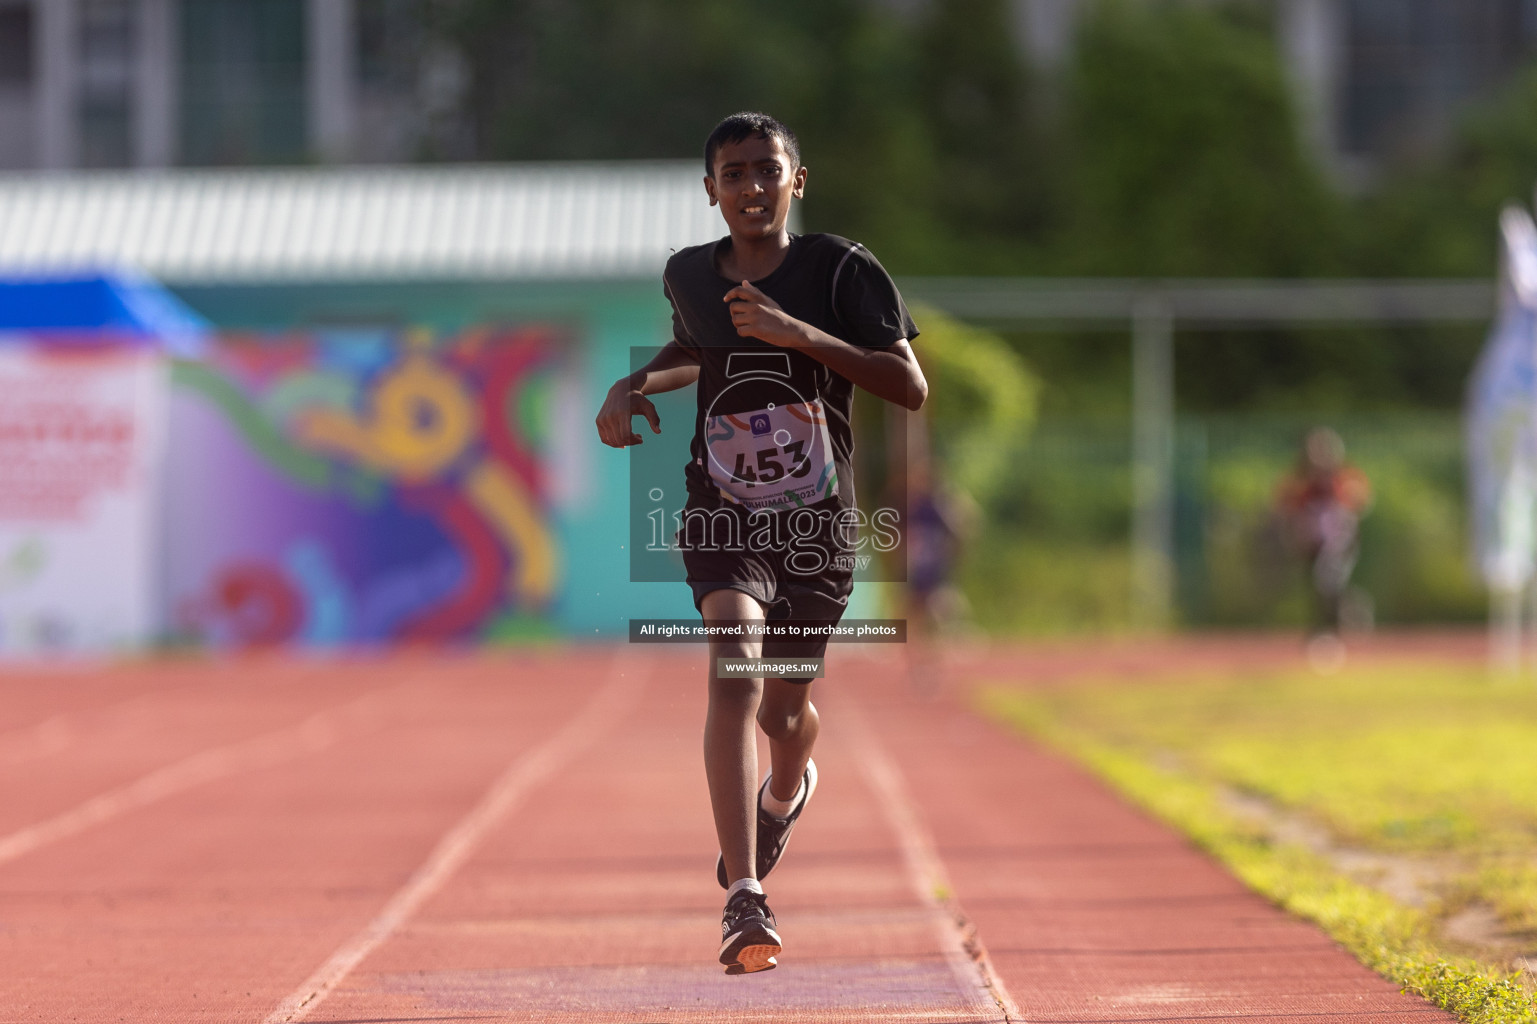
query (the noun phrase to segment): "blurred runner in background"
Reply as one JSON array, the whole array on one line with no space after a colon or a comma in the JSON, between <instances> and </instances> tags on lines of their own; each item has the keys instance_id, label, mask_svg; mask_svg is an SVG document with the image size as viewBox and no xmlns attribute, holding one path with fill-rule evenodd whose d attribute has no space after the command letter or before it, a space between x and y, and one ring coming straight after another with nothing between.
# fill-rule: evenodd
<instances>
[{"instance_id":1,"label":"blurred runner in background","mask_svg":"<svg viewBox=\"0 0 1537 1024\"><path fill-rule=\"evenodd\" d=\"M906 658L909 681L917 692L932 696L944 687L944 668L942 652L934 641L943 633L967 619L970 610L964 595L952 581L966 540L973 531L979 513L970 495L945 484L931 452L925 414L897 409L894 420L906 433L906 445L890 447L893 454L902 452L890 468L892 488L905 488L907 520L904 536L906 575L903 612L907 622Z\"/></svg>"},{"instance_id":2,"label":"blurred runner in background","mask_svg":"<svg viewBox=\"0 0 1537 1024\"><path fill-rule=\"evenodd\" d=\"M1345 462L1343 441L1333 429L1318 427L1307 432L1296 466L1282 481L1277 496L1277 512L1283 536L1289 548L1304 561L1313 598L1313 620L1309 630L1311 655L1314 641L1323 641L1318 653L1326 658L1334 652L1345 615L1348 584L1358 556L1358 527L1371 502L1371 488L1363 472Z\"/></svg>"}]
</instances>

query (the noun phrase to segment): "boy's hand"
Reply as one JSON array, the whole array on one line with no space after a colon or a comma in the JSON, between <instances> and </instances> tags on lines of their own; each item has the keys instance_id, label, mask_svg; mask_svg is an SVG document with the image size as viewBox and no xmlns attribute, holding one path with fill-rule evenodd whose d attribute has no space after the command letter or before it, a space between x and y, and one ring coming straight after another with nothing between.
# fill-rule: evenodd
<instances>
[{"instance_id":1,"label":"boy's hand","mask_svg":"<svg viewBox=\"0 0 1537 1024\"><path fill-rule=\"evenodd\" d=\"M723 299L729 303L732 322L740 336L755 337L778 347L796 347L802 336L800 322L789 316L775 301L745 279L741 285L730 290Z\"/></svg>"},{"instance_id":2,"label":"boy's hand","mask_svg":"<svg viewBox=\"0 0 1537 1024\"><path fill-rule=\"evenodd\" d=\"M624 378L612 384L596 419L596 423L601 440L607 445L618 448L642 443L642 436L632 430L632 416L644 415L655 435L660 433L660 420L655 406L642 392L631 388L629 378Z\"/></svg>"}]
</instances>

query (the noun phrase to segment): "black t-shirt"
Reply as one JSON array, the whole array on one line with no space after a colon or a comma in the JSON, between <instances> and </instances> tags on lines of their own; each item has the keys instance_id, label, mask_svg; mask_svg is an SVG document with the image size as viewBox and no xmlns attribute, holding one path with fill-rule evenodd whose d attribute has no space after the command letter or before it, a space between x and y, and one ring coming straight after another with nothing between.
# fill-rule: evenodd
<instances>
[{"instance_id":1,"label":"black t-shirt","mask_svg":"<svg viewBox=\"0 0 1537 1024\"><path fill-rule=\"evenodd\" d=\"M667 261L663 287L673 307L674 335L679 344L699 358L696 427L685 477L691 504L713 507L725 502L755 509L786 509L830 502L851 509L855 504L851 466L853 383L809 355L736 334L724 296L739 284L720 275L716 255L731 244L729 236L714 243L682 249ZM793 235L782 264L766 277L753 283L793 317L848 343L881 350L919 334L894 283L873 255L857 243L829 234Z\"/></svg>"}]
</instances>

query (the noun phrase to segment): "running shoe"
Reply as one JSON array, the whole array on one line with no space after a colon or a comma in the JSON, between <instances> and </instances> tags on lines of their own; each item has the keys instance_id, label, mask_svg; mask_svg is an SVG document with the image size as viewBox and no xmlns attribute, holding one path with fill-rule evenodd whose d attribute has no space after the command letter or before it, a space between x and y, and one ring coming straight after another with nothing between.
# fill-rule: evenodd
<instances>
[{"instance_id":1,"label":"running shoe","mask_svg":"<svg viewBox=\"0 0 1537 1024\"><path fill-rule=\"evenodd\" d=\"M756 878L761 881L779 862L787 845L790 833L802 811L814 793L818 777L814 761L808 759L799 799L786 818L778 818L763 808L763 798L768 788L771 777L766 777L759 791L756 838ZM727 878L723 856L718 856L717 879L722 888L729 889L730 882Z\"/></svg>"},{"instance_id":2,"label":"running shoe","mask_svg":"<svg viewBox=\"0 0 1537 1024\"><path fill-rule=\"evenodd\" d=\"M723 938L719 958L729 975L738 975L774 969L777 965L776 955L782 950L781 940L775 928L775 917L767 905L765 896L742 888L725 905L722 923Z\"/></svg>"}]
</instances>

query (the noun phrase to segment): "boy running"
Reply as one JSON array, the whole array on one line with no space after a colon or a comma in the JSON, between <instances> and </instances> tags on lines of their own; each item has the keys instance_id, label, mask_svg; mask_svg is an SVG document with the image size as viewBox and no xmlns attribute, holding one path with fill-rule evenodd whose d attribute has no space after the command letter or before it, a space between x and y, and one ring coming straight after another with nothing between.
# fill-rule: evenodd
<instances>
[{"instance_id":1,"label":"boy running","mask_svg":"<svg viewBox=\"0 0 1537 1024\"><path fill-rule=\"evenodd\" d=\"M658 413L647 396L697 383L697 415L685 477L688 496L678 537L694 601L707 627L746 626L737 635L711 635L704 761L720 851L716 878L727 891L719 959L730 975L773 969L782 944L760 883L779 861L792 828L816 789L817 775L811 756L820 722L810 699L812 676L722 674L722 659L820 659L852 591L851 546L857 517L851 465L853 385L914 411L927 397L927 385L908 342L919 333L892 281L868 250L843 238L826 234L790 235L787 226L792 200L803 196L807 177L793 132L768 115L741 112L717 125L705 145L705 187L711 205L719 205L730 234L716 242L679 251L668 260L662 283L673 310L673 338L646 367L612 385L596 420L600 438L614 448L642 443L631 419L640 414L660 434ZM751 627L784 621L819 627L820 639L799 642L754 636ZM759 787L754 720L770 741L771 771Z\"/></svg>"}]
</instances>

